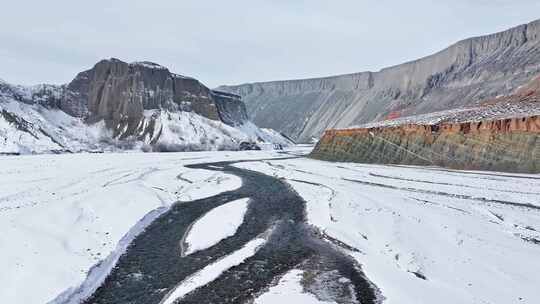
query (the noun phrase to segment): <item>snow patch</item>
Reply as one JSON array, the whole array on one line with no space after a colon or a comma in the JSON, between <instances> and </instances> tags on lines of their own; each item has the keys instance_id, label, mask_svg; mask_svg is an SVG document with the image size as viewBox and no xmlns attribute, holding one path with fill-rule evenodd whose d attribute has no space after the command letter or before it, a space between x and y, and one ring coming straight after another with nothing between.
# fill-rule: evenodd
<instances>
[{"instance_id":1,"label":"snow patch","mask_svg":"<svg viewBox=\"0 0 540 304\"><path fill-rule=\"evenodd\" d=\"M182 282L160 303L165 304L172 304L177 300L183 297L190 292L211 282L219 277L222 273L231 268L238 265L251 256L255 255L259 248L265 244L266 240L263 238L256 238L237 251L214 263L207 266L189 278Z\"/></svg>"},{"instance_id":2,"label":"snow patch","mask_svg":"<svg viewBox=\"0 0 540 304\"><path fill-rule=\"evenodd\" d=\"M146 68L152 69L163 70L167 70L167 68L156 63L151 62L147 61L141 61L139 62L134 62L130 63L130 65L139 66Z\"/></svg>"},{"instance_id":3,"label":"snow patch","mask_svg":"<svg viewBox=\"0 0 540 304\"><path fill-rule=\"evenodd\" d=\"M213 171L201 170L188 170L179 174L177 178L185 181L189 181L189 183L184 185L177 192L179 201L189 201L196 200L216 195L224 191L222 189L229 189L234 190L240 188L242 185L242 180L238 176L225 174Z\"/></svg>"},{"instance_id":4,"label":"snow patch","mask_svg":"<svg viewBox=\"0 0 540 304\"><path fill-rule=\"evenodd\" d=\"M267 304L284 303L307 304L335 304L336 302L321 301L315 296L309 293L304 292L301 282L304 271L296 269L294 269L284 275L279 281L277 285L272 287L265 293L255 299L254 304Z\"/></svg>"},{"instance_id":5,"label":"snow patch","mask_svg":"<svg viewBox=\"0 0 540 304\"><path fill-rule=\"evenodd\" d=\"M188 232L185 242L188 247L184 254L188 255L200 250L208 248L216 244L223 239L234 235L242 223L244 218L244 216L248 209L248 204L249 198L245 198L229 202L213 209L193 224L192 228Z\"/></svg>"}]
</instances>

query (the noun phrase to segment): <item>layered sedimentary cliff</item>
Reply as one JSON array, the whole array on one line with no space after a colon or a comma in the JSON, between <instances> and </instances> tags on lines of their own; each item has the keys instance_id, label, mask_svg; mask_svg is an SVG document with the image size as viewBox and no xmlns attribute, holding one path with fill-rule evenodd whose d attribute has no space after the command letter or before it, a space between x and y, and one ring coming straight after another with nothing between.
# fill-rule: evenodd
<instances>
[{"instance_id":1,"label":"layered sedimentary cliff","mask_svg":"<svg viewBox=\"0 0 540 304\"><path fill-rule=\"evenodd\" d=\"M477 107L442 112L416 117L404 118L366 125L356 128L327 130L312 152L312 157L326 160L386 164L432 165L462 169L471 169L534 173L540 173L540 95L534 87L540 84L538 79L520 90L515 95L488 101Z\"/></svg>"},{"instance_id":2,"label":"layered sedimentary cliff","mask_svg":"<svg viewBox=\"0 0 540 304\"><path fill-rule=\"evenodd\" d=\"M274 128L300 141L307 141L313 136L318 137L328 128L341 128L369 122L383 120L389 116L396 117L426 113L474 104L482 100L510 93L540 71L540 20L496 34L463 40L434 55L376 72L367 72L323 78L246 84L237 86L224 86L219 89L241 95L247 106L248 114L260 126Z\"/></svg>"},{"instance_id":3,"label":"layered sedimentary cliff","mask_svg":"<svg viewBox=\"0 0 540 304\"><path fill-rule=\"evenodd\" d=\"M540 173L540 116L471 123L452 124L439 126L396 127L371 130L367 129L327 130L311 155L315 158L327 160L383 164L431 165L462 169L470 169L533 173Z\"/></svg>"}]
</instances>

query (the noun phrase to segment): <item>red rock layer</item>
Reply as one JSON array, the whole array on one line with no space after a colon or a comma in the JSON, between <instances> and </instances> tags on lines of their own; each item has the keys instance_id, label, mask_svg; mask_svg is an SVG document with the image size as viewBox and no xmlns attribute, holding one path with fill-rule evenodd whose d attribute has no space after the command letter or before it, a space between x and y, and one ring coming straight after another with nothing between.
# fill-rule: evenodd
<instances>
[{"instance_id":1,"label":"red rock layer","mask_svg":"<svg viewBox=\"0 0 540 304\"><path fill-rule=\"evenodd\" d=\"M415 133L430 134L434 132L462 133L465 134L481 132L506 133L519 131L522 132L540 133L540 116L533 116L529 117L516 118L497 120L490 120L475 122L451 123L444 123L432 125L424 125L410 124L391 127L360 128L342 129L330 129L325 131L323 138L327 137L342 136L348 136L356 134L366 134L370 132L377 133L388 131L399 133Z\"/></svg>"}]
</instances>

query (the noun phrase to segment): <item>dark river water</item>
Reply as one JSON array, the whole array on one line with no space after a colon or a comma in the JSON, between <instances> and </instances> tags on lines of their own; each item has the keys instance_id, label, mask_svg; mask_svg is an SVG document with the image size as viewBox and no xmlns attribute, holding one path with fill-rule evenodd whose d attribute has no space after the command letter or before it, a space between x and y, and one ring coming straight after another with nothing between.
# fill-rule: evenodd
<instances>
[{"instance_id":1,"label":"dark river water","mask_svg":"<svg viewBox=\"0 0 540 304\"><path fill-rule=\"evenodd\" d=\"M373 303L377 302L377 289L366 279L357 263L346 254L345 250L355 250L323 236L316 228L308 225L306 220L305 201L284 181L264 174L231 166L236 162L217 163L192 165L188 168L218 171L239 176L244 182L239 189L203 199L178 203L152 223L144 232L137 236L106 280L85 303L138 304L158 304L182 281L196 272L241 248L248 242L264 233L268 235L266 243L256 253L241 264L226 271L217 279L179 299L176 303L249 303L257 295L263 292L290 269L305 269L303 281L306 290L314 292L321 300L331 298L340 303ZM242 224L234 235L209 248L183 257L180 250L183 237L193 223L212 209L240 198L250 198L249 207Z\"/></svg>"}]
</instances>

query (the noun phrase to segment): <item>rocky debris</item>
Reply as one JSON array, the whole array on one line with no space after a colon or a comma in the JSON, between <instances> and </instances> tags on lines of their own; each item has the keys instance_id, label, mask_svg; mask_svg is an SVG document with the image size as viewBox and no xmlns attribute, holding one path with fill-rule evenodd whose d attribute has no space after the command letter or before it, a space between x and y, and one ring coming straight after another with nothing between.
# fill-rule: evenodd
<instances>
[{"instance_id":1,"label":"rocky debris","mask_svg":"<svg viewBox=\"0 0 540 304\"><path fill-rule=\"evenodd\" d=\"M250 150L261 150L261 149L256 143L252 142L241 142L239 146L239 150L243 151Z\"/></svg>"},{"instance_id":2,"label":"rocky debris","mask_svg":"<svg viewBox=\"0 0 540 304\"><path fill-rule=\"evenodd\" d=\"M214 90L210 92L215 103L220 120L229 125L234 126L243 124L248 121L247 111L245 104L241 101L241 97L238 95Z\"/></svg>"},{"instance_id":3,"label":"rocky debris","mask_svg":"<svg viewBox=\"0 0 540 304\"><path fill-rule=\"evenodd\" d=\"M477 105L480 101L508 94L524 84L540 71L540 20L499 33L463 40L436 54L414 61L384 69L378 72L366 72L322 78L245 84L236 86L223 86L219 89L241 95L246 104L249 115L257 125L276 129L301 142L307 142L314 136L318 137L328 128L343 128L382 120L391 117L416 115L466 106Z\"/></svg>"}]
</instances>

